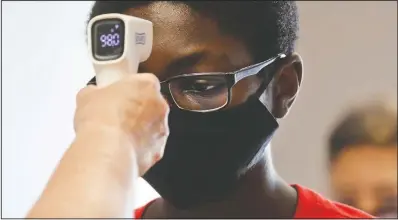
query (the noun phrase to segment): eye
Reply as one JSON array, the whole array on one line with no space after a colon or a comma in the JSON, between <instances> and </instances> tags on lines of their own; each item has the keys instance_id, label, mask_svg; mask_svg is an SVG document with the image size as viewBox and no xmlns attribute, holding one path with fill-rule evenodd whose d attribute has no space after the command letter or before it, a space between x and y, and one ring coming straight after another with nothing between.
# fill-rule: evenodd
<instances>
[{"instance_id":1,"label":"eye","mask_svg":"<svg viewBox=\"0 0 398 220\"><path fill-rule=\"evenodd\" d=\"M210 90L216 87L217 86L205 80L195 80L183 91L188 92L194 92L194 93L198 92L202 92Z\"/></svg>"},{"instance_id":2,"label":"eye","mask_svg":"<svg viewBox=\"0 0 398 220\"><path fill-rule=\"evenodd\" d=\"M219 89L223 89L225 84L223 81L217 80L199 79L194 80L185 82L182 89L183 93L189 93L193 94L215 92L219 90Z\"/></svg>"}]
</instances>

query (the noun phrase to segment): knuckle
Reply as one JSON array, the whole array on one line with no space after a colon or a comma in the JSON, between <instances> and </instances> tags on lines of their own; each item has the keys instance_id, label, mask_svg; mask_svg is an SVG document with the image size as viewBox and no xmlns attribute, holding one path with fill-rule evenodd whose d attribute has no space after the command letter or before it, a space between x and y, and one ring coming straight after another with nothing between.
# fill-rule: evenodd
<instances>
[{"instance_id":1,"label":"knuckle","mask_svg":"<svg viewBox=\"0 0 398 220\"><path fill-rule=\"evenodd\" d=\"M162 97L161 96L159 106L161 113L162 111L163 116L167 116L169 112L169 105L166 100Z\"/></svg>"},{"instance_id":2,"label":"knuckle","mask_svg":"<svg viewBox=\"0 0 398 220\"><path fill-rule=\"evenodd\" d=\"M136 92L145 93L153 94L154 91L160 91L160 84L159 80L154 74L148 73L141 73L139 74L132 74L124 80L124 84L130 91L133 90Z\"/></svg>"},{"instance_id":3,"label":"knuckle","mask_svg":"<svg viewBox=\"0 0 398 220\"><path fill-rule=\"evenodd\" d=\"M82 99L83 96L84 98L85 92L87 88L86 87L81 89L80 89L76 96L77 101L78 100Z\"/></svg>"},{"instance_id":4,"label":"knuckle","mask_svg":"<svg viewBox=\"0 0 398 220\"><path fill-rule=\"evenodd\" d=\"M169 136L170 132L169 127L166 119L164 122L163 130L162 128L162 133L161 133L164 138L167 138Z\"/></svg>"},{"instance_id":5,"label":"knuckle","mask_svg":"<svg viewBox=\"0 0 398 220\"><path fill-rule=\"evenodd\" d=\"M157 92L160 94L155 94L152 96L151 97L151 108L153 108L155 110L156 114L159 114L159 117L163 118L167 116L169 111L169 106L167 102L160 93L161 92Z\"/></svg>"},{"instance_id":6,"label":"knuckle","mask_svg":"<svg viewBox=\"0 0 398 220\"><path fill-rule=\"evenodd\" d=\"M86 99L89 93L90 94L94 88L94 86L88 86L86 87L85 87L80 90L79 91L76 96L76 104L79 105L83 103Z\"/></svg>"},{"instance_id":7,"label":"knuckle","mask_svg":"<svg viewBox=\"0 0 398 220\"><path fill-rule=\"evenodd\" d=\"M162 105L164 104L160 105L159 113L160 119L160 135L164 137L169 135L168 118L169 110L169 106L167 105Z\"/></svg>"},{"instance_id":8,"label":"knuckle","mask_svg":"<svg viewBox=\"0 0 398 220\"><path fill-rule=\"evenodd\" d=\"M148 73L139 74L143 77L142 78L152 83L159 83L159 81L157 77L153 74L149 73Z\"/></svg>"},{"instance_id":9,"label":"knuckle","mask_svg":"<svg viewBox=\"0 0 398 220\"><path fill-rule=\"evenodd\" d=\"M145 74L139 74L141 78L141 80L145 82L145 84L151 88L153 88L157 90L160 90L160 83L158 78L153 74L147 73L143 73Z\"/></svg>"}]
</instances>

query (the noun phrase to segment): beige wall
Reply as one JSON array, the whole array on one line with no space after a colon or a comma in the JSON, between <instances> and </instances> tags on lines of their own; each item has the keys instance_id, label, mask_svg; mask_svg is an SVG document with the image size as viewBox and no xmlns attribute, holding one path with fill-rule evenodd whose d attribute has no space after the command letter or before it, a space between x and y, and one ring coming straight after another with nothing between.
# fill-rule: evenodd
<instances>
[{"instance_id":1,"label":"beige wall","mask_svg":"<svg viewBox=\"0 0 398 220\"><path fill-rule=\"evenodd\" d=\"M301 28L298 49L304 60L304 80L298 99L288 117L281 123L281 127L273 143L274 161L281 175L291 183L299 183L327 194L327 184L325 140L331 125L339 115L348 105L373 96L380 93L391 93L396 100L397 82L397 5L396 1L386 2L299 2Z\"/></svg>"}]
</instances>

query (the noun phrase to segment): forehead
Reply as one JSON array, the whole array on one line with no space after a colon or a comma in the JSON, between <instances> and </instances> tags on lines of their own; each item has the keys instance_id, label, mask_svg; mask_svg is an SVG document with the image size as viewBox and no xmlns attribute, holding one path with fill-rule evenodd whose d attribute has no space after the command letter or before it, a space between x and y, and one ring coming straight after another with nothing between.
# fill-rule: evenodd
<instances>
[{"instance_id":1,"label":"forehead","mask_svg":"<svg viewBox=\"0 0 398 220\"><path fill-rule=\"evenodd\" d=\"M157 74L163 71L168 64L175 60L194 54L202 53L207 60L212 62L212 66L208 61L206 65L200 65L196 71L231 71L251 64L251 57L243 43L237 39L230 35L224 35L220 33L217 22L210 18L203 16L186 5L182 3L172 3L164 1L159 1L143 6L127 9L126 14L135 16L152 21L154 28L154 32L153 49L150 58L142 65L146 72L151 72Z\"/></svg>"},{"instance_id":2,"label":"forehead","mask_svg":"<svg viewBox=\"0 0 398 220\"><path fill-rule=\"evenodd\" d=\"M171 3L158 1L147 5L135 8L128 9L127 14L143 18L152 21L154 26L154 42L158 46L165 45L165 43L170 43L174 46L183 44L187 41L196 42L198 39L197 35L204 31L208 32L208 35L214 35L217 31L217 29L211 20L204 18L200 21L194 16L194 12L185 4ZM173 37L172 41L170 41L169 37Z\"/></svg>"}]
</instances>

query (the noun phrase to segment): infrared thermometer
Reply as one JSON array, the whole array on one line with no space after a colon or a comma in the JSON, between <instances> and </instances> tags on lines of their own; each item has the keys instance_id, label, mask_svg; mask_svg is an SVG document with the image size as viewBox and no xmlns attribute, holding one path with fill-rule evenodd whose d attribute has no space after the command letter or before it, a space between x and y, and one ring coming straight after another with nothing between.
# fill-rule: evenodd
<instances>
[{"instance_id":1,"label":"infrared thermometer","mask_svg":"<svg viewBox=\"0 0 398 220\"><path fill-rule=\"evenodd\" d=\"M152 51L153 33L153 26L152 22L136 17L120 14L104 14L95 17L90 20L88 24L88 41L89 51L96 75L96 82L97 86L103 87L113 83L119 80L127 74L137 73L138 69L139 63L146 61L149 57Z\"/></svg>"}]
</instances>

